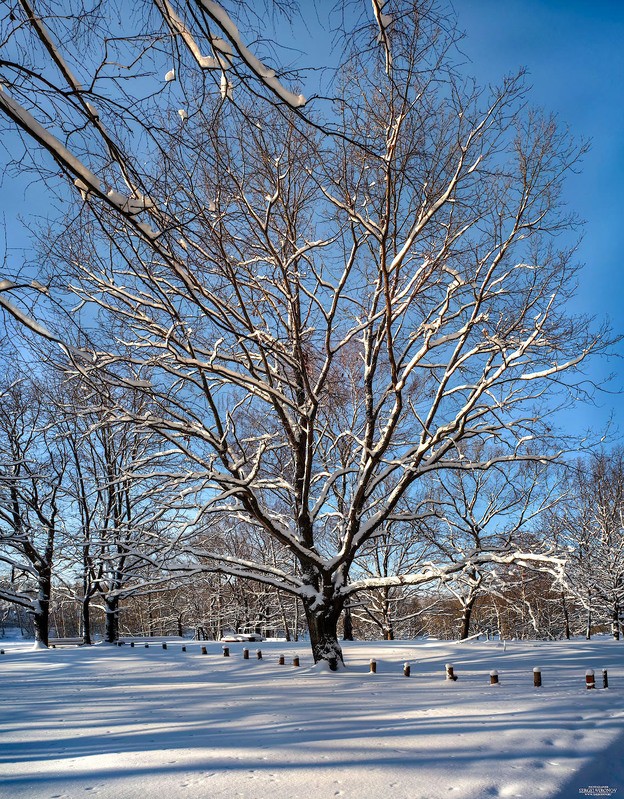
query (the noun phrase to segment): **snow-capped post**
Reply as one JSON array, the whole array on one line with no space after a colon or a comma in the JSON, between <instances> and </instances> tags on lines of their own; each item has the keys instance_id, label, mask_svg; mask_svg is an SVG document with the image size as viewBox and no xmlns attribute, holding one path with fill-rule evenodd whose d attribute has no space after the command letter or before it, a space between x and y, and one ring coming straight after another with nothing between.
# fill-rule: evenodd
<instances>
[{"instance_id":1,"label":"snow-capped post","mask_svg":"<svg viewBox=\"0 0 624 799\"><path fill-rule=\"evenodd\" d=\"M230 652L229 647L225 646L222 647L223 651L223 655L224 657L228 657L230 656Z\"/></svg>"},{"instance_id":2,"label":"snow-capped post","mask_svg":"<svg viewBox=\"0 0 624 799\"><path fill-rule=\"evenodd\" d=\"M208 654L206 646L202 646L201 649L201 653L202 655L206 655Z\"/></svg>"},{"instance_id":3,"label":"snow-capped post","mask_svg":"<svg viewBox=\"0 0 624 799\"><path fill-rule=\"evenodd\" d=\"M259 649L257 649L256 652L256 657L258 660L262 660L262 651Z\"/></svg>"},{"instance_id":4,"label":"snow-capped post","mask_svg":"<svg viewBox=\"0 0 624 799\"><path fill-rule=\"evenodd\" d=\"M542 687L541 668L539 667L535 667L533 670L533 681L534 687Z\"/></svg>"},{"instance_id":5,"label":"snow-capped post","mask_svg":"<svg viewBox=\"0 0 624 799\"><path fill-rule=\"evenodd\" d=\"M453 681L457 681L457 675L454 674L454 666L451 664L447 664L445 665L446 675L446 680Z\"/></svg>"},{"instance_id":6,"label":"snow-capped post","mask_svg":"<svg viewBox=\"0 0 624 799\"><path fill-rule=\"evenodd\" d=\"M608 676L607 669L603 667L602 672L602 678L603 688L606 688L605 689L609 687L608 682Z\"/></svg>"},{"instance_id":7,"label":"snow-capped post","mask_svg":"<svg viewBox=\"0 0 624 799\"><path fill-rule=\"evenodd\" d=\"M300 661L299 656L294 656L293 659L293 667L299 667L300 665Z\"/></svg>"},{"instance_id":8,"label":"snow-capped post","mask_svg":"<svg viewBox=\"0 0 624 799\"><path fill-rule=\"evenodd\" d=\"M410 677L411 672L411 668L409 663L407 662L403 664L403 675L406 677Z\"/></svg>"},{"instance_id":9,"label":"snow-capped post","mask_svg":"<svg viewBox=\"0 0 624 799\"><path fill-rule=\"evenodd\" d=\"M490 670L490 685L498 685L499 683L498 673L496 670L492 670L491 672Z\"/></svg>"},{"instance_id":10,"label":"snow-capped post","mask_svg":"<svg viewBox=\"0 0 624 799\"><path fill-rule=\"evenodd\" d=\"M278 661L278 665L285 665L285 657L284 655L280 655Z\"/></svg>"},{"instance_id":11,"label":"snow-capped post","mask_svg":"<svg viewBox=\"0 0 624 799\"><path fill-rule=\"evenodd\" d=\"M376 674L377 670L377 664L376 660L372 659L370 659L369 664L369 673L374 674Z\"/></svg>"},{"instance_id":12,"label":"snow-capped post","mask_svg":"<svg viewBox=\"0 0 624 799\"><path fill-rule=\"evenodd\" d=\"M242 653L243 655L243 659L248 660L249 658L249 649L245 648L243 648Z\"/></svg>"},{"instance_id":13,"label":"snow-capped post","mask_svg":"<svg viewBox=\"0 0 624 799\"><path fill-rule=\"evenodd\" d=\"M585 676L586 687L588 690L595 689L595 674L593 669L588 669Z\"/></svg>"}]
</instances>

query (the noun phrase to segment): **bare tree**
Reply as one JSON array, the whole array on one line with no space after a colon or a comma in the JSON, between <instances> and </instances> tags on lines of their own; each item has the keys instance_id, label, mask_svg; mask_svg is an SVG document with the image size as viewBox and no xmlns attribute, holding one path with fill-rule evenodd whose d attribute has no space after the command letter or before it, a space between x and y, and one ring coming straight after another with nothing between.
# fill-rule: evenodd
<instances>
[{"instance_id":1,"label":"bare tree","mask_svg":"<svg viewBox=\"0 0 624 799\"><path fill-rule=\"evenodd\" d=\"M416 573L438 561L433 556L434 550L427 535L423 535L422 528L427 525L426 518L427 514L423 512L418 519L418 524L391 524L380 530L361 550L351 571L351 579L368 579L385 578L398 574ZM414 620L430 610L437 600L430 598L428 602L414 603L415 592L405 585L388 585L365 590L351 600L353 616L359 629L365 631L372 626L387 640L392 640L396 637L410 637L404 633Z\"/></svg>"},{"instance_id":2,"label":"bare tree","mask_svg":"<svg viewBox=\"0 0 624 799\"><path fill-rule=\"evenodd\" d=\"M55 323L30 321L16 288L0 296L5 309L50 338L64 342L75 373L148 394L150 410L124 407L123 392L117 394L117 417L159 434L194 465L171 475L188 502L192 490L199 512L188 524L188 551L180 563L256 581L299 597L305 609L314 657L336 667L342 660L336 626L346 603L361 590L423 585L491 563L533 562L550 556L492 546L465 560L410 567L396 574L349 578L354 562L375 536L393 525L417 521L421 478L439 470L483 470L517 461L555 458L562 440L547 427L543 411L580 394L573 369L602 344L585 321L567 318L563 307L574 287L573 250L564 234L575 223L561 208L561 181L584 152L548 117L527 110L522 78L509 78L493 91L481 92L455 69L453 19L431 0L396 0L389 15L378 1L365 6L355 31L342 31L343 52L332 79L331 98L308 101L250 52L230 17L215 2L147 2L137 7L138 30L113 20L107 1L82 18L63 3L22 1L2 21L0 112L68 178L77 205L64 233L48 238L48 296L68 305L71 296L92 333L88 342ZM195 547L197 526L207 525L212 513L254 527L290 554L286 566ZM470 446L495 442L495 454ZM242 20L251 5L234 7ZM40 169L51 163L33 155Z\"/></svg>"},{"instance_id":3,"label":"bare tree","mask_svg":"<svg viewBox=\"0 0 624 799\"><path fill-rule=\"evenodd\" d=\"M465 569L444 582L444 590L454 596L461 609L458 637L463 640L469 635L475 604L480 596L495 590L500 581L500 575L494 564L472 565L470 559L484 551L518 549L535 550L543 538L540 520L556 507L564 492L557 471L537 461L521 461L504 469L497 465L487 470L435 472L428 482L429 495L426 500L430 515L421 528L421 538L428 542L434 563L466 563ZM477 461L488 460L487 452L471 452L471 458Z\"/></svg>"},{"instance_id":4,"label":"bare tree","mask_svg":"<svg viewBox=\"0 0 624 799\"><path fill-rule=\"evenodd\" d=\"M51 423L48 403L40 385L20 377L6 377L0 388L0 562L10 570L10 578L0 586L0 598L25 608L33 619L36 645L48 646L50 604L53 573L56 565L59 534L63 532L63 520L60 512L64 490L66 460Z\"/></svg>"},{"instance_id":5,"label":"bare tree","mask_svg":"<svg viewBox=\"0 0 624 799\"><path fill-rule=\"evenodd\" d=\"M566 554L565 587L577 601L581 602L586 612L586 636L590 637L593 624L609 624L613 637L619 640L624 612L624 449L615 448L589 457L576 463L570 481L569 494L566 501L551 520L551 531L558 545Z\"/></svg>"},{"instance_id":6,"label":"bare tree","mask_svg":"<svg viewBox=\"0 0 624 799\"><path fill-rule=\"evenodd\" d=\"M105 613L105 640L115 642L119 633L119 616L122 600L138 592L142 593L166 580L157 560L167 538L166 532L175 525L175 510L167 492L168 481L163 479L163 457L153 434L139 428L131 422L115 420L110 387L103 385L88 387L79 382L65 386L65 393L54 401L56 416L55 426L62 438L68 464L67 497L68 515L72 515L74 535L67 555L78 568L81 586L79 598L82 610L84 644L90 643L90 609L92 602L102 605ZM124 403L136 413L145 412L146 398L127 388ZM167 466L173 467L175 453L168 453Z\"/></svg>"}]
</instances>

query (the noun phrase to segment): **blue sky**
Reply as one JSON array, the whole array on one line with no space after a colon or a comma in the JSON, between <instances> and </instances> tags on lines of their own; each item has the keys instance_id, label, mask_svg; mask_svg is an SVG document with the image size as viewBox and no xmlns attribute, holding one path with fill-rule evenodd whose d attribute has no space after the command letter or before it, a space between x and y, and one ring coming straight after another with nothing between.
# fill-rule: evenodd
<instances>
[{"instance_id":1,"label":"blue sky","mask_svg":"<svg viewBox=\"0 0 624 799\"><path fill-rule=\"evenodd\" d=\"M531 102L555 113L576 135L591 139L591 150L583 162L581 174L569 177L566 200L586 223L578 257L585 265L574 310L600 317L609 316L615 332L624 332L624 250L622 239L624 232L624 15L624 1L617 0L454 0L460 26L467 34L461 48L470 60L467 68L482 82L495 82L500 76L527 67ZM605 424L612 410L624 431L624 394L597 396L598 407L577 407L566 422L578 428ZM594 364L591 376L601 383L610 372L619 373L609 389L622 391L624 363L614 359ZM624 343L616 349L624 358Z\"/></svg>"},{"instance_id":2,"label":"blue sky","mask_svg":"<svg viewBox=\"0 0 624 799\"><path fill-rule=\"evenodd\" d=\"M468 60L465 68L483 83L496 83L505 74L526 66L531 87L531 102L556 113L562 123L567 123L575 135L591 139L592 147L582 166L582 174L571 176L567 188L568 203L586 222L584 237L577 256L585 265L574 310L601 318L608 315L616 332L624 332L623 294L624 286L622 234L624 230L624 61L624 0L454 0L460 26L467 34L461 47ZM17 214L51 213L44 190L31 184L32 176L27 180L5 179L0 186L0 226L4 216L11 262L7 271L13 271L23 257L15 248L25 246L27 240L16 224ZM577 407L564 422L577 430L604 425L612 412L624 420L624 394L605 394L597 397L597 406ZM624 363L614 359L593 364L590 376L601 384L610 372L620 373L610 385L612 391L622 391ZM616 349L624 357L624 343ZM5 248L0 237L0 257ZM0 162L6 155L0 151Z\"/></svg>"}]
</instances>

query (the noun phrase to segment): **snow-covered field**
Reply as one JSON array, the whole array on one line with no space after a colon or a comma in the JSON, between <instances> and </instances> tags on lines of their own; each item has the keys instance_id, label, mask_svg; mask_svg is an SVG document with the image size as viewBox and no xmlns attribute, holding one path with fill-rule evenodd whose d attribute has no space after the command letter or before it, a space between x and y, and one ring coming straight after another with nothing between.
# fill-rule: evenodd
<instances>
[{"instance_id":1,"label":"snow-covered field","mask_svg":"<svg viewBox=\"0 0 624 799\"><path fill-rule=\"evenodd\" d=\"M333 799L485 799L489 797L568 797L624 795L624 643L607 640L543 643L509 642L504 649L499 642L404 642L354 643L344 646L349 668L335 675L313 667L306 644L267 643L249 645L250 660L242 660L243 644L230 644L231 658L223 658L220 644L208 643L208 656L200 655L200 643L189 642L183 654L180 641L170 640L166 651L160 645L33 650L29 644L0 642L6 653L0 656L0 796L15 799L63 799L92 796L102 799L222 799ZM585 671L593 667L599 687L605 666L609 674L610 689L585 690ZM457 683L444 680L444 664L454 664ZM533 667L542 668L543 687L533 688ZM489 671L499 670L500 685L489 686ZM378 674L368 674L369 658L378 660ZM410 661L412 677L403 677L403 662ZM301 669L291 666L293 654L301 655ZM286 666L277 665L280 653L286 654ZM262 647L263 660L256 660L256 647Z\"/></svg>"}]
</instances>

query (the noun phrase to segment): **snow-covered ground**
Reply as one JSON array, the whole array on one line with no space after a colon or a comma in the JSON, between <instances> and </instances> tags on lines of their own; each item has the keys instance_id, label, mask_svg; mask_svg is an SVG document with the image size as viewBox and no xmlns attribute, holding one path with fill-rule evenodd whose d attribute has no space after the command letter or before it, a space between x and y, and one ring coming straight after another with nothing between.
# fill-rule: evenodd
<instances>
[{"instance_id":1,"label":"snow-covered ground","mask_svg":"<svg viewBox=\"0 0 624 799\"><path fill-rule=\"evenodd\" d=\"M6 653L0 656L0 796L15 799L65 799L92 796L102 799L233 799L443 799L463 799L610 796L624 796L624 643L607 640L542 643L516 642L415 642L351 643L344 647L349 668L335 675L313 667L307 645L274 642L250 645L250 660L242 660L243 644L230 644L231 658L223 658L220 644L208 642L208 656L200 655L201 643L170 640L166 651L160 645L33 650L29 644L0 642ZM604 667L608 668L610 689L585 690L585 671L593 667L599 687ZM444 663L453 663L458 682L444 680ZM533 688L533 667L541 666L543 687ZM499 670L500 685L489 686L489 671ZM378 660L377 675L367 673L371 656ZM403 677L403 662L410 661L412 677ZM292 667L292 655L300 654L301 668ZM256 660L256 646L262 646L263 660ZM281 653L286 654L286 666L277 665Z\"/></svg>"}]
</instances>

